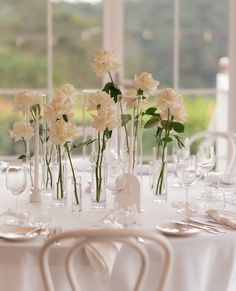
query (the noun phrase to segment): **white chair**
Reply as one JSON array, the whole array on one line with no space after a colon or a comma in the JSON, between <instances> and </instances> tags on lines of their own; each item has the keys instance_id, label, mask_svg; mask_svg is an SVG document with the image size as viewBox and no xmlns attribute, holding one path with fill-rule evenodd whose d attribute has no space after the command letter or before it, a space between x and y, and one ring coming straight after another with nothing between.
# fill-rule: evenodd
<instances>
[{"instance_id":1,"label":"white chair","mask_svg":"<svg viewBox=\"0 0 236 291\"><path fill-rule=\"evenodd\" d=\"M228 148L226 149L227 153L224 157L226 160L226 165L224 171L225 172L233 172L236 165L236 138L234 134L230 132L218 131L202 131L194 134L189 138L189 146L193 145L196 141L200 141L200 145L211 144L216 143L216 151L217 149L216 157L220 159L216 160L219 166L221 156L220 153L222 153L223 149L217 144L217 140L220 138L226 140L228 143Z\"/></svg>"},{"instance_id":2,"label":"white chair","mask_svg":"<svg viewBox=\"0 0 236 291\"><path fill-rule=\"evenodd\" d=\"M172 265L172 249L167 239L163 236L159 234L151 232L146 232L130 229L83 229L76 231L69 231L56 235L48 240L44 245L40 253L40 267L46 291L55 291L55 287L53 281L50 269L49 260L49 255L56 242L68 239L74 239L69 248L68 254L65 261L66 273L72 291L79 291L78 276L75 271L75 261L76 255L85 245L97 242L114 242L123 243L131 247L136 250L140 257L141 265L136 282L135 283L134 291L138 291L145 290L145 283L149 270L149 256L145 247L146 243L140 243L137 239L141 237L145 240L153 242L157 245L158 251L162 250L164 255L162 267L158 272L160 274L160 278L156 291L163 291Z\"/></svg>"}]
</instances>

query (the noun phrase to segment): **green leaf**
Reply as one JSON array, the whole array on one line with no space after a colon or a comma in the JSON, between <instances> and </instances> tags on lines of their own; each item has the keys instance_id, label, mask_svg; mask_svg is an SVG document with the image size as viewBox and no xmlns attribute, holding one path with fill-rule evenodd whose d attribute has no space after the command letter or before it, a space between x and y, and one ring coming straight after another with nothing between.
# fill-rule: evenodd
<instances>
[{"instance_id":1,"label":"green leaf","mask_svg":"<svg viewBox=\"0 0 236 291\"><path fill-rule=\"evenodd\" d=\"M180 123L176 122L172 122L172 126L175 131L179 133L183 133L184 131L184 125Z\"/></svg>"},{"instance_id":2,"label":"green leaf","mask_svg":"<svg viewBox=\"0 0 236 291\"><path fill-rule=\"evenodd\" d=\"M172 141L172 138L168 137L163 137L162 140L163 142L168 143Z\"/></svg>"},{"instance_id":3,"label":"green leaf","mask_svg":"<svg viewBox=\"0 0 236 291\"><path fill-rule=\"evenodd\" d=\"M104 152L106 148L106 143L104 141L101 149L102 152Z\"/></svg>"},{"instance_id":4,"label":"green leaf","mask_svg":"<svg viewBox=\"0 0 236 291\"><path fill-rule=\"evenodd\" d=\"M150 128L155 126L159 123L160 119L159 117L153 117L147 121L144 125L144 128Z\"/></svg>"},{"instance_id":5,"label":"green leaf","mask_svg":"<svg viewBox=\"0 0 236 291\"><path fill-rule=\"evenodd\" d=\"M112 134L112 130L109 130L107 127L104 132L104 136L105 136L107 140L111 138Z\"/></svg>"},{"instance_id":6,"label":"green leaf","mask_svg":"<svg viewBox=\"0 0 236 291\"><path fill-rule=\"evenodd\" d=\"M18 159L24 161L26 161L26 156L23 154L19 156Z\"/></svg>"},{"instance_id":7,"label":"green leaf","mask_svg":"<svg viewBox=\"0 0 236 291\"><path fill-rule=\"evenodd\" d=\"M151 107L147 109L145 113L145 114L150 115L155 115L158 113L155 113L157 109L158 108L152 107Z\"/></svg>"},{"instance_id":8,"label":"green leaf","mask_svg":"<svg viewBox=\"0 0 236 291\"><path fill-rule=\"evenodd\" d=\"M120 90L119 89L115 87L113 82L110 82L106 83L103 89L103 91L104 91L109 94L110 94L110 95L114 100L115 104L117 102L118 98L118 96L122 94Z\"/></svg>"},{"instance_id":9,"label":"green leaf","mask_svg":"<svg viewBox=\"0 0 236 291\"><path fill-rule=\"evenodd\" d=\"M139 88L137 92L138 95L143 95L143 90Z\"/></svg>"},{"instance_id":10,"label":"green leaf","mask_svg":"<svg viewBox=\"0 0 236 291\"><path fill-rule=\"evenodd\" d=\"M65 114L62 115L64 121L66 122L70 121L68 119L68 116Z\"/></svg>"},{"instance_id":11,"label":"green leaf","mask_svg":"<svg viewBox=\"0 0 236 291\"><path fill-rule=\"evenodd\" d=\"M161 123L162 127L166 130L171 129L172 125L172 123L167 120L162 120Z\"/></svg>"},{"instance_id":12,"label":"green leaf","mask_svg":"<svg viewBox=\"0 0 236 291\"><path fill-rule=\"evenodd\" d=\"M121 126L125 126L131 119L131 115L129 114L121 114Z\"/></svg>"}]
</instances>

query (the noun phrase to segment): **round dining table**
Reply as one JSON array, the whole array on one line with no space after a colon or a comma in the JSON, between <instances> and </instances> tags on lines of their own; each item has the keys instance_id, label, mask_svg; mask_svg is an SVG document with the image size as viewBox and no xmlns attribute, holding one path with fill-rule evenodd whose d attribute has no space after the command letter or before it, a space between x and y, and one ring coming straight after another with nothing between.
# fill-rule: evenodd
<instances>
[{"instance_id":1,"label":"round dining table","mask_svg":"<svg viewBox=\"0 0 236 291\"><path fill-rule=\"evenodd\" d=\"M166 287L166 291L236 291L236 231L226 227L226 232L215 234L203 231L191 236L166 236L172 246L174 255L173 264ZM49 236L47 232L32 239L21 241L11 241L4 239L0 239L0 290L9 291L45 291L41 276L39 264L39 256L41 248ZM19 198L19 210L28 213L31 220L37 220L41 216L49 229L72 230L90 227L108 227L102 219L110 213L115 199L111 193L107 193L107 209L94 210L90 208L90 193L83 192L83 210L77 214L71 211L70 200L68 194L68 205L64 207L58 207L50 206L50 197L45 195L42 205L34 206L29 204L29 191L25 191ZM168 195L167 202L158 203L153 201L151 188L150 177L146 175L141 176L141 210L136 215L136 224L132 226L143 231L150 231L157 232L157 226L166 223L182 220L184 216L183 212L173 207L173 202L184 201L184 189L180 187L174 187L175 178L173 174L168 175ZM104 284L93 276L93 271L84 252L79 253L77 262L79 283L83 291L98 291L102 290L109 291L132 290L135 277L138 271L137 255L129 252L128 247L122 246L119 251L108 283ZM63 261L66 247L63 243L54 246L53 253L50 259L50 264L57 291L70 291L64 272ZM150 291L155 290L160 274L159 269L160 257L153 244L144 241L139 243L147 244L147 248L151 258L150 270L145 290ZM6 190L3 183L1 183L0 202L0 232L6 218L4 213L9 207L13 209L14 199L10 192ZM193 199L198 195L202 188L202 182L191 186L190 194Z\"/></svg>"}]
</instances>

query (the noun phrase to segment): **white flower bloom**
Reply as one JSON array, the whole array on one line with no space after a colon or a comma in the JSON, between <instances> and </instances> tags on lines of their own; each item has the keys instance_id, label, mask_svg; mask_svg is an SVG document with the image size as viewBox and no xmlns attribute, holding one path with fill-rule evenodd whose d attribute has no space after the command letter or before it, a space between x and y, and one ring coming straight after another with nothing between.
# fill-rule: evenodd
<instances>
[{"instance_id":1,"label":"white flower bloom","mask_svg":"<svg viewBox=\"0 0 236 291\"><path fill-rule=\"evenodd\" d=\"M142 99L141 101L139 96L137 96L137 91L133 89L129 90L125 95L125 99L126 105L128 109L136 108L137 109L141 104L142 101L142 107L147 105L148 103L147 99Z\"/></svg>"},{"instance_id":2,"label":"white flower bloom","mask_svg":"<svg viewBox=\"0 0 236 291\"><path fill-rule=\"evenodd\" d=\"M10 132L10 137L15 139L15 141L18 141L22 139L28 140L27 141L31 139L34 134L34 130L29 124L24 121L18 121L13 124L13 130L8 132Z\"/></svg>"},{"instance_id":3,"label":"white flower bloom","mask_svg":"<svg viewBox=\"0 0 236 291\"><path fill-rule=\"evenodd\" d=\"M13 110L16 111L21 111L25 114L29 112L30 109L33 105L40 104L41 100L41 96L37 92L33 90L26 89L17 93L14 98L13 103Z\"/></svg>"},{"instance_id":4,"label":"white flower bloom","mask_svg":"<svg viewBox=\"0 0 236 291\"><path fill-rule=\"evenodd\" d=\"M151 74L144 72L140 75L139 76L135 75L134 80L134 86L136 90L140 90L139 89L143 90L144 95L151 95L155 94L158 84L159 86L159 81L157 81L153 79Z\"/></svg>"},{"instance_id":5,"label":"white flower bloom","mask_svg":"<svg viewBox=\"0 0 236 291\"><path fill-rule=\"evenodd\" d=\"M53 105L53 103L47 103L49 104L45 104L44 109L44 117L46 121L50 124L54 123L57 119L61 119L61 115L59 115L57 111L55 109Z\"/></svg>"},{"instance_id":6,"label":"white flower bloom","mask_svg":"<svg viewBox=\"0 0 236 291\"><path fill-rule=\"evenodd\" d=\"M102 109L107 110L105 109L110 109L114 104L114 102L110 95L103 91L97 91L97 92L91 95L90 96L88 102L88 108L86 108L90 111L93 110Z\"/></svg>"},{"instance_id":7,"label":"white flower bloom","mask_svg":"<svg viewBox=\"0 0 236 291\"><path fill-rule=\"evenodd\" d=\"M69 142L73 140L76 136L77 134L77 130L76 126L72 123L70 122L66 122L63 120L57 120L56 122L52 123L52 124L49 131L49 138L54 145L63 145L67 142Z\"/></svg>"},{"instance_id":8,"label":"white flower bloom","mask_svg":"<svg viewBox=\"0 0 236 291\"><path fill-rule=\"evenodd\" d=\"M53 100L55 99L56 100L60 103L64 103L67 107L71 107L75 104L76 100L77 93L75 87L72 85L67 83L62 85L58 88L56 88L54 93Z\"/></svg>"},{"instance_id":9,"label":"white flower bloom","mask_svg":"<svg viewBox=\"0 0 236 291\"><path fill-rule=\"evenodd\" d=\"M111 130L118 127L120 125L120 121L117 117L117 115L114 111L110 110L104 110L100 109L102 110L98 110L97 115L92 115L92 116L94 120L92 124L92 127L96 129L100 132L105 130L107 127L110 131Z\"/></svg>"},{"instance_id":10,"label":"white flower bloom","mask_svg":"<svg viewBox=\"0 0 236 291\"><path fill-rule=\"evenodd\" d=\"M105 50L99 50L101 51L97 52L94 58L94 62L92 63L92 67L94 70L97 76L101 76L107 73L109 72L107 71L113 71L117 69L120 65L120 64L116 62L115 58L113 53Z\"/></svg>"},{"instance_id":11,"label":"white flower bloom","mask_svg":"<svg viewBox=\"0 0 236 291\"><path fill-rule=\"evenodd\" d=\"M157 105L160 110L160 112L162 119L167 119L168 117L168 112L169 110L169 115L174 117L174 120L178 122L183 123L186 121L187 115L185 106L184 101L182 96L178 94L176 94L174 90L170 88L167 88L157 95L156 98Z\"/></svg>"}]
</instances>

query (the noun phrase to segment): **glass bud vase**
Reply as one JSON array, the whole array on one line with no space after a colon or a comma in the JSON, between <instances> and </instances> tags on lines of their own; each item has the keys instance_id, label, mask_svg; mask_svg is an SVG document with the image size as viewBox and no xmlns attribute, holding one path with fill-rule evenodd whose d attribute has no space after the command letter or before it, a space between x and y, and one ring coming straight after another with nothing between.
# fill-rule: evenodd
<instances>
[{"instance_id":1,"label":"glass bud vase","mask_svg":"<svg viewBox=\"0 0 236 291\"><path fill-rule=\"evenodd\" d=\"M77 176L75 182L72 176L72 182L71 187L72 187L71 191L72 199L72 212L77 213L81 211L82 209L82 178L81 176Z\"/></svg>"},{"instance_id":2,"label":"glass bud vase","mask_svg":"<svg viewBox=\"0 0 236 291\"><path fill-rule=\"evenodd\" d=\"M107 170L107 166L104 159L102 162L99 162L98 157L98 155L93 153L92 156L92 174L91 195L91 207L94 209L104 209L106 206L106 194Z\"/></svg>"},{"instance_id":3,"label":"glass bud vase","mask_svg":"<svg viewBox=\"0 0 236 291\"><path fill-rule=\"evenodd\" d=\"M153 181L152 185L153 191L153 200L157 202L167 202L167 148L159 147L154 147L153 150L153 164L152 162L153 170Z\"/></svg>"},{"instance_id":4,"label":"glass bud vase","mask_svg":"<svg viewBox=\"0 0 236 291\"><path fill-rule=\"evenodd\" d=\"M67 185L66 180L67 182L66 163L64 153L60 147L61 146L57 146L57 152L56 159L53 160L52 168L53 174L53 180L52 187L53 185L52 192L53 204L56 206L62 206L66 205L67 197Z\"/></svg>"}]
</instances>

